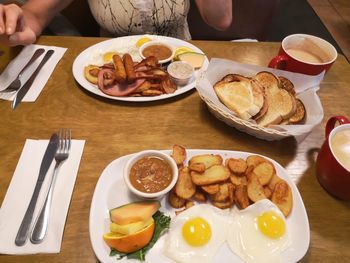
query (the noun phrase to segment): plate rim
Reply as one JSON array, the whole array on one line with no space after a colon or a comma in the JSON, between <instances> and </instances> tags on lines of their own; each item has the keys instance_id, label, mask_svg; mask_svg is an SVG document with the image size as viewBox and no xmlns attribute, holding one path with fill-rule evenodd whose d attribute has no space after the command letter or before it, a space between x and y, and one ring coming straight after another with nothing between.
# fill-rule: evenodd
<instances>
[{"instance_id":1,"label":"plate rim","mask_svg":"<svg viewBox=\"0 0 350 263\"><path fill-rule=\"evenodd\" d=\"M100 97L118 101L136 102L146 102L163 100L178 96L196 88L196 81L199 75L208 68L209 64L209 60L206 54L199 48L193 44L187 41L180 39L166 36L154 35L135 35L118 37L104 40L88 47L81 51L78 55L74 60L72 66L72 70L73 76L76 81L82 88L90 93ZM123 97L111 96L104 93L95 87L96 91L92 88L93 84L90 83L83 77L81 65L82 64L81 60L88 55L91 50L97 49L101 46L107 45L108 43L112 43L119 40L122 41L126 39L136 39L144 36L153 37L162 40L163 38L167 42L179 42L182 44L178 46L187 46L191 48L196 52L201 53L205 55L205 59L202 68L198 70L193 78L192 82L183 87L179 87L174 93L170 94L164 94L157 96L149 97L145 96L141 97ZM91 89L86 87L86 85L91 85Z\"/></svg>"},{"instance_id":2,"label":"plate rim","mask_svg":"<svg viewBox=\"0 0 350 263\"><path fill-rule=\"evenodd\" d=\"M303 237L306 245L302 251L295 250L298 254L294 260L296 262L300 260L304 257L308 250L310 245L310 226L309 222L308 217L304 203L300 193L296 185L288 174L285 168L276 161L266 156L261 154L242 151L227 150L205 149L186 149L186 153L198 152L195 154L207 154L205 153L214 154L221 154L222 157L232 154L253 155L258 155L263 157L272 162L276 166L278 167L278 170L282 170L284 174L283 178L287 180L288 183L292 189L293 195L293 209L295 206L294 201L298 199L300 206L301 210L299 212L301 214L305 224L307 231ZM89 218L89 236L92 247L95 254L98 259L102 262L104 262L104 257L98 253L93 240L92 225L92 221L93 213L95 209L93 209L96 205L96 192L100 189L98 189L103 182L107 178L109 169L114 165L119 162L125 161L132 156L138 152L133 153L121 156L116 159L112 160L103 170L96 184L93 195L90 207ZM171 154L171 150L159 150L167 154ZM117 179L122 179L122 175L114 177ZM131 260L126 260L126 262L138 262ZM109 256L108 254L104 256ZM188 155L187 153L187 162Z\"/></svg>"}]
</instances>

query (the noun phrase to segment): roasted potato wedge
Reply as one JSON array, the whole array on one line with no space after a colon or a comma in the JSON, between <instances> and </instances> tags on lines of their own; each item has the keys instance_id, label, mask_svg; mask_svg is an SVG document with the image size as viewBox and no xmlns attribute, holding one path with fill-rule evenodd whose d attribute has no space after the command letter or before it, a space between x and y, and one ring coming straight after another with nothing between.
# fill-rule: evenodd
<instances>
[{"instance_id":1,"label":"roasted potato wedge","mask_svg":"<svg viewBox=\"0 0 350 263\"><path fill-rule=\"evenodd\" d=\"M267 186L273 191L275 187L276 183L280 182L281 181L283 180L275 173L274 173Z\"/></svg>"},{"instance_id":2,"label":"roasted potato wedge","mask_svg":"<svg viewBox=\"0 0 350 263\"><path fill-rule=\"evenodd\" d=\"M230 176L230 180L232 184L236 186L239 185L247 185L247 178L244 176L238 176L234 174L231 174Z\"/></svg>"},{"instance_id":3,"label":"roasted potato wedge","mask_svg":"<svg viewBox=\"0 0 350 263\"><path fill-rule=\"evenodd\" d=\"M192 171L199 172L197 173L202 173L204 172L206 168L204 163L190 163L189 168Z\"/></svg>"},{"instance_id":4,"label":"roasted potato wedge","mask_svg":"<svg viewBox=\"0 0 350 263\"><path fill-rule=\"evenodd\" d=\"M171 155L172 157L175 161L177 165L178 166L182 166L186 158L186 149L183 147L179 145L173 145L173 150Z\"/></svg>"},{"instance_id":5,"label":"roasted potato wedge","mask_svg":"<svg viewBox=\"0 0 350 263\"><path fill-rule=\"evenodd\" d=\"M254 166L254 167L263 162L269 162L268 160L261 156L257 155L251 155L247 157L246 161L248 166Z\"/></svg>"},{"instance_id":6,"label":"roasted potato wedge","mask_svg":"<svg viewBox=\"0 0 350 263\"><path fill-rule=\"evenodd\" d=\"M271 197L271 201L278 206L279 209L281 210L285 217L287 217L290 213L292 209L293 205L293 200L292 191L290 187L287 182L281 179L281 181L277 182L274 189Z\"/></svg>"},{"instance_id":7,"label":"roasted potato wedge","mask_svg":"<svg viewBox=\"0 0 350 263\"><path fill-rule=\"evenodd\" d=\"M221 165L214 165L207 169L206 169L204 173L198 173L194 171L191 172L191 175L193 183L200 186L206 185L223 182L224 181L228 179L230 175L230 171L225 166Z\"/></svg>"},{"instance_id":8,"label":"roasted potato wedge","mask_svg":"<svg viewBox=\"0 0 350 263\"><path fill-rule=\"evenodd\" d=\"M247 190L248 196L251 201L256 202L262 199L265 199L266 197L264 193L264 189L259 180L258 176L257 176L253 173L251 173L248 177Z\"/></svg>"},{"instance_id":9,"label":"roasted potato wedge","mask_svg":"<svg viewBox=\"0 0 350 263\"><path fill-rule=\"evenodd\" d=\"M201 190L197 188L196 192L193 197L194 200L200 202L206 202L207 198L206 194Z\"/></svg>"},{"instance_id":10,"label":"roasted potato wedge","mask_svg":"<svg viewBox=\"0 0 350 263\"><path fill-rule=\"evenodd\" d=\"M211 195L216 194L219 190L219 184L210 184L212 185L207 185L201 186L201 189L205 192Z\"/></svg>"},{"instance_id":11,"label":"roasted potato wedge","mask_svg":"<svg viewBox=\"0 0 350 263\"><path fill-rule=\"evenodd\" d=\"M229 158L226 163L227 163L227 167L229 168L231 172L239 176L244 176L244 175L246 171L248 166L247 165L246 161L242 159Z\"/></svg>"},{"instance_id":12,"label":"roasted potato wedge","mask_svg":"<svg viewBox=\"0 0 350 263\"><path fill-rule=\"evenodd\" d=\"M194 206L194 202L189 200L186 200L185 207L185 209L187 209L193 206Z\"/></svg>"},{"instance_id":13,"label":"roasted potato wedge","mask_svg":"<svg viewBox=\"0 0 350 263\"><path fill-rule=\"evenodd\" d=\"M212 201L212 204L216 207L220 208L221 209L226 209L232 207L233 204L228 200L229 201L220 202Z\"/></svg>"},{"instance_id":14,"label":"roasted potato wedge","mask_svg":"<svg viewBox=\"0 0 350 263\"><path fill-rule=\"evenodd\" d=\"M192 157L189 161L189 166L191 166L191 164L198 163L202 163L204 164L206 169L207 169L215 165L219 165L222 164L223 160L221 156L220 155L208 154L202 154L204 155L199 155Z\"/></svg>"},{"instance_id":15,"label":"roasted potato wedge","mask_svg":"<svg viewBox=\"0 0 350 263\"><path fill-rule=\"evenodd\" d=\"M262 186L267 185L275 173L275 169L272 163L268 162L262 162L256 166L253 171L258 177L261 184Z\"/></svg>"},{"instance_id":16,"label":"roasted potato wedge","mask_svg":"<svg viewBox=\"0 0 350 263\"><path fill-rule=\"evenodd\" d=\"M151 83L148 81L144 81L136 90L134 93L141 93L151 88Z\"/></svg>"},{"instance_id":17,"label":"roasted potato wedge","mask_svg":"<svg viewBox=\"0 0 350 263\"><path fill-rule=\"evenodd\" d=\"M233 205L235 201L235 187L232 183L228 182L229 183L226 183L228 187L228 192L229 196L228 199L232 204Z\"/></svg>"},{"instance_id":18,"label":"roasted potato wedge","mask_svg":"<svg viewBox=\"0 0 350 263\"><path fill-rule=\"evenodd\" d=\"M140 93L144 96L158 96L163 94L165 93L159 90L151 89L146 89L148 90L144 90L144 91Z\"/></svg>"},{"instance_id":19,"label":"roasted potato wedge","mask_svg":"<svg viewBox=\"0 0 350 263\"><path fill-rule=\"evenodd\" d=\"M196 186L192 181L189 169L187 168L189 167L185 167L179 170L179 174L177 182L175 186L175 192L177 196L184 199L188 199L192 197L195 194L196 190Z\"/></svg>"},{"instance_id":20,"label":"roasted potato wedge","mask_svg":"<svg viewBox=\"0 0 350 263\"><path fill-rule=\"evenodd\" d=\"M186 200L181 198L177 196L174 190L173 190L169 192L168 198L169 204L174 208L181 208L185 206Z\"/></svg>"},{"instance_id":21,"label":"roasted potato wedge","mask_svg":"<svg viewBox=\"0 0 350 263\"><path fill-rule=\"evenodd\" d=\"M272 190L267 186L262 187L264 188L264 193L267 198L270 199L272 195Z\"/></svg>"},{"instance_id":22,"label":"roasted potato wedge","mask_svg":"<svg viewBox=\"0 0 350 263\"><path fill-rule=\"evenodd\" d=\"M247 185L241 184L239 185L237 185L235 189L235 201L242 210L250 205L250 203L247 190Z\"/></svg>"},{"instance_id":23,"label":"roasted potato wedge","mask_svg":"<svg viewBox=\"0 0 350 263\"><path fill-rule=\"evenodd\" d=\"M219 185L219 191L216 193L212 195L210 195L211 200L215 202L223 202L227 200L228 200L229 196L229 187L227 183L224 183Z\"/></svg>"}]
</instances>

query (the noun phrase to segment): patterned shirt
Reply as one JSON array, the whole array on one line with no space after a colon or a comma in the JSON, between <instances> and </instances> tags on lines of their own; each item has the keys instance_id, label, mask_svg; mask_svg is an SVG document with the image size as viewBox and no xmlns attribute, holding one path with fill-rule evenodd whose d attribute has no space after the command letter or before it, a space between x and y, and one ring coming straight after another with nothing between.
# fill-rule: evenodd
<instances>
[{"instance_id":1,"label":"patterned shirt","mask_svg":"<svg viewBox=\"0 0 350 263\"><path fill-rule=\"evenodd\" d=\"M106 30L114 36L118 36L142 34L151 34L169 36L187 40L191 38L187 22L187 16L190 5L190 0L156 0L152 1L146 0L88 0L92 13L102 28Z\"/></svg>"}]
</instances>

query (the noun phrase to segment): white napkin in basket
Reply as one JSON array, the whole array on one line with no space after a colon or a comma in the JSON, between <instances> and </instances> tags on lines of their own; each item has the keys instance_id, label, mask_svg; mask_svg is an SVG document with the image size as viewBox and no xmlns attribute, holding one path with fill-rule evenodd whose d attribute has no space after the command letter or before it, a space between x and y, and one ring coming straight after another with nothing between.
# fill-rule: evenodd
<instances>
[{"instance_id":1,"label":"white napkin in basket","mask_svg":"<svg viewBox=\"0 0 350 263\"><path fill-rule=\"evenodd\" d=\"M23 99L23 101L28 102L34 102L37 98L47 82L55 68L57 64L63 56L67 49L61 47L49 46L37 45L33 44L25 47L23 49L18 55L18 56L11 61L3 72L0 76L0 91L6 89L10 83L14 80L22 69L32 56L36 49L43 48L47 51L51 49L55 51L51 57L46 63L39 73L28 92ZM39 64L45 53L44 53L24 72L21 81L22 85L26 82ZM15 96L14 92L10 93L0 94L1 99L9 100L13 100Z\"/></svg>"},{"instance_id":2,"label":"white napkin in basket","mask_svg":"<svg viewBox=\"0 0 350 263\"><path fill-rule=\"evenodd\" d=\"M0 210L0 253L5 254L25 254L48 253L58 253L60 250L64 227L72 193L74 186L85 142L84 140L72 140L72 143L68 159L63 163L59 169L53 195L49 226L46 238L41 244L32 244L28 238L24 246L19 247L15 245L14 241L34 190L43 156L48 144L48 140L33 140L27 139L15 171ZM32 222L33 224L40 210L46 195L55 164L55 159L47 173L39 195Z\"/></svg>"}]
</instances>

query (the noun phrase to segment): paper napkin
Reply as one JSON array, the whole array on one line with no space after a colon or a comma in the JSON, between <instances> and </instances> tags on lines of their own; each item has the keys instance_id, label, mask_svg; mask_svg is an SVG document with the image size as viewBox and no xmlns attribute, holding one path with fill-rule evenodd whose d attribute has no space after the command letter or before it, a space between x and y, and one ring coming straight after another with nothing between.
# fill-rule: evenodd
<instances>
[{"instance_id":1,"label":"paper napkin","mask_svg":"<svg viewBox=\"0 0 350 263\"><path fill-rule=\"evenodd\" d=\"M28 102L34 102L37 98L47 82L55 68L57 64L63 56L66 50L66 48L51 46L36 45L32 44L25 47L23 49L16 58L11 61L3 72L0 76L0 91L6 89L10 83L14 80L22 69L32 56L36 49L43 48L47 51L51 49L55 51L51 57L46 63L39 73L28 92L24 97L23 101ZM24 72L21 79L22 85L28 80L31 75L35 70L39 64L46 52L45 52ZM1 99L9 100L13 100L15 96L15 92L11 92L13 93L0 94Z\"/></svg>"},{"instance_id":2,"label":"paper napkin","mask_svg":"<svg viewBox=\"0 0 350 263\"><path fill-rule=\"evenodd\" d=\"M27 139L15 171L0 210L0 253L5 254L25 254L48 253L56 253L60 252L62 238L68 210L82 155L85 142L84 140L72 140L70 152L68 159L62 163L59 169L54 190L48 230L46 237L42 243L38 244L32 244L28 238L24 246L19 247L15 245L15 239L20 225L30 201L37 180L42 159L45 151L48 144L48 140L35 140ZM36 219L44 202L50 180L52 177L55 161L54 159L47 173L39 195L32 222L32 227Z\"/></svg>"}]
</instances>

